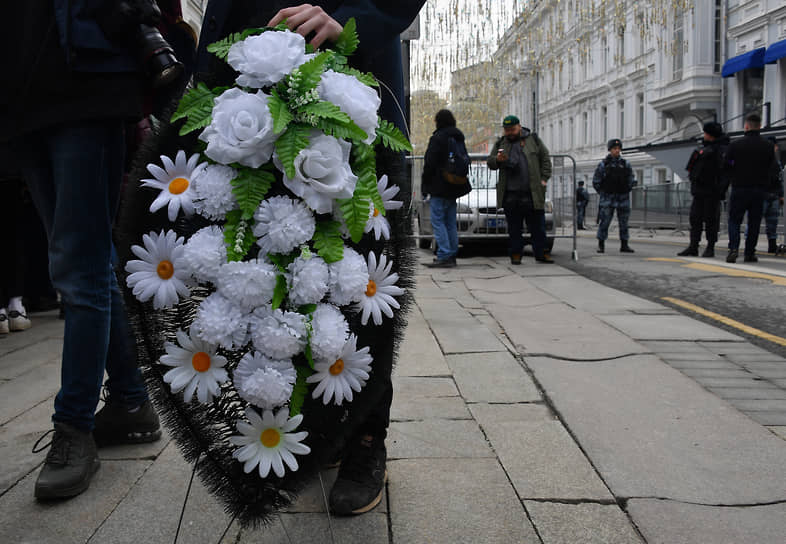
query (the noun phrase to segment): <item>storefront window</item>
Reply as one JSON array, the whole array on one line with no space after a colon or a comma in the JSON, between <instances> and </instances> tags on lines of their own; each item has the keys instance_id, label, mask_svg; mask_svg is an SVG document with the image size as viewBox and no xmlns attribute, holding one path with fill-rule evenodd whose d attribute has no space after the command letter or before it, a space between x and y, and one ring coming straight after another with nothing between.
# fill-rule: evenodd
<instances>
[{"instance_id":1,"label":"storefront window","mask_svg":"<svg viewBox=\"0 0 786 544\"><path fill-rule=\"evenodd\" d=\"M743 114L746 116L751 113L757 113L761 114L761 107L763 96L763 78L764 72L763 68L752 68L741 71L742 79Z\"/></svg>"}]
</instances>

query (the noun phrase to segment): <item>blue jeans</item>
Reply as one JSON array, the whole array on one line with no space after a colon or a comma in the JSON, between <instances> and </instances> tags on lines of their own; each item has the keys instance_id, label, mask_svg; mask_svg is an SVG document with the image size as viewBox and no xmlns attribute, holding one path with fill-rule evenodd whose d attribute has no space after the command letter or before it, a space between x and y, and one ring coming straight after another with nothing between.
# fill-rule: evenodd
<instances>
[{"instance_id":1,"label":"blue jeans","mask_svg":"<svg viewBox=\"0 0 786 544\"><path fill-rule=\"evenodd\" d=\"M455 257L458 251L458 236L456 220L456 199L438 197L432 196L430 200L430 217L435 241L437 245L437 258L440 260L446 260Z\"/></svg>"},{"instance_id":2,"label":"blue jeans","mask_svg":"<svg viewBox=\"0 0 786 544\"><path fill-rule=\"evenodd\" d=\"M778 198L770 199L765 198L763 206L763 215L765 222L767 240L776 240L777 236L777 229L779 217L781 213L781 206Z\"/></svg>"},{"instance_id":3,"label":"blue jeans","mask_svg":"<svg viewBox=\"0 0 786 544\"><path fill-rule=\"evenodd\" d=\"M124 133L122 120L75 123L42 130L23 139L20 151L26 180L48 236L49 271L53 285L60 294L64 308L65 320L60 390L55 399L54 421L66 423L86 431L92 430L105 369L109 377L107 384L112 399L128 406L136 406L147 400L147 393L136 360L127 320L112 261L116 258L112 241L112 226L116 211L123 171Z\"/></svg>"},{"instance_id":4,"label":"blue jeans","mask_svg":"<svg viewBox=\"0 0 786 544\"><path fill-rule=\"evenodd\" d=\"M728 224L729 250L738 250L740 245L740 228L746 212L748 216L746 239L744 254L748 256L754 255L760 231L765 191L758 187L732 187L729 202L729 213Z\"/></svg>"}]
</instances>

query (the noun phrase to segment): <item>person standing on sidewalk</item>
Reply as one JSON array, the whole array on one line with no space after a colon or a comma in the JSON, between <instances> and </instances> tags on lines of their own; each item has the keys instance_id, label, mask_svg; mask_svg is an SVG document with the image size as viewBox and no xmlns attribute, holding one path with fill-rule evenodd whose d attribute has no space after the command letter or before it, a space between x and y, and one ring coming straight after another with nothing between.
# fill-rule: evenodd
<instances>
[{"instance_id":1,"label":"person standing on sidewalk","mask_svg":"<svg viewBox=\"0 0 786 544\"><path fill-rule=\"evenodd\" d=\"M429 196L430 219L437 249L436 256L433 263L426 265L435 268L447 268L456 266L456 257L458 250L458 234L456 218L456 208L457 186L450 183L445 179L443 172L450 157L451 138L454 142L452 146L464 145L465 138L462 132L456 128L455 118L449 110L443 108L434 117L436 128L429 141L424 160L421 187L423 197Z\"/></svg>"},{"instance_id":2,"label":"person standing on sidewalk","mask_svg":"<svg viewBox=\"0 0 786 544\"><path fill-rule=\"evenodd\" d=\"M630 194L636 183L631 165L621 156L622 148L622 143L620 139L613 139L608 142L607 146L609 153L605 159L597 165L593 178L593 187L599 194L599 222L597 234L598 244L597 253L605 253L605 242L608 236L608 230L616 208L621 243L620 251L626 253L635 253L629 245L629 234L628 223L631 209Z\"/></svg>"},{"instance_id":3,"label":"person standing on sidewalk","mask_svg":"<svg viewBox=\"0 0 786 544\"><path fill-rule=\"evenodd\" d=\"M504 134L495 144L487 160L488 167L492 170L500 170L496 189L497 207L504 208L509 234L509 252L511 264L520 265L524 245L522 235L525 221L531 237L534 256L537 262L550 264L554 262L546 251L545 204L545 197L547 182L551 176L552 165L548 149L537 134L522 126L517 116L509 115L503 119Z\"/></svg>"},{"instance_id":4,"label":"person standing on sidewalk","mask_svg":"<svg viewBox=\"0 0 786 544\"><path fill-rule=\"evenodd\" d=\"M748 221L744 254L744 262L757 262L756 251L756 244L758 240L766 192L769 186L775 157L773 145L760 135L761 117L757 114L752 114L746 117L744 125L745 131L744 136L730 144L725 155L724 166L730 177L731 189L729 200L728 230L729 236L729 251L725 262L735 263L738 257L741 234L740 230L743 219L747 211Z\"/></svg>"},{"instance_id":5,"label":"person standing on sidewalk","mask_svg":"<svg viewBox=\"0 0 786 544\"><path fill-rule=\"evenodd\" d=\"M13 2L8 5L11 17L1 40L7 40L4 66L6 77L0 96L2 133L16 149L25 179L47 233L51 280L63 299L65 318L60 389L55 398L51 446L33 489L37 499L61 499L85 492L100 465L96 445L153 441L161 437L158 418L152 408L135 358L123 303L114 272L112 231L124 165L124 122L140 118L142 80L131 47L108 39L96 17L96 2L82 0L46 2ZM110 375L107 384L109 398L100 412L95 415L105 371ZM135 28L139 21L111 16L113 24Z\"/></svg>"},{"instance_id":6,"label":"person standing on sidewalk","mask_svg":"<svg viewBox=\"0 0 786 544\"><path fill-rule=\"evenodd\" d=\"M721 125L715 121L704 124L703 143L692 153L687 166L691 187L692 201L690 211L690 242L688 247L677 254L679 256L697 256L703 228L707 241L707 246L701 257L714 257L714 246L717 241L720 222L720 203L725 197L728 185L723 174L723 155L728 142Z\"/></svg>"},{"instance_id":7,"label":"person standing on sidewalk","mask_svg":"<svg viewBox=\"0 0 786 544\"><path fill-rule=\"evenodd\" d=\"M589 194L586 188L584 186L585 182L579 180L575 198L577 211L577 230L585 230L584 223L586 208L589 201Z\"/></svg>"},{"instance_id":8,"label":"person standing on sidewalk","mask_svg":"<svg viewBox=\"0 0 786 544\"><path fill-rule=\"evenodd\" d=\"M765 196L763 211L763 215L765 220L766 234L768 241L768 253L775 254L778 248L777 243L777 229L779 218L782 213L784 198L784 190L783 167L780 160L779 148L775 137L767 138L773 145L775 158L770 178L771 182L770 186Z\"/></svg>"}]
</instances>

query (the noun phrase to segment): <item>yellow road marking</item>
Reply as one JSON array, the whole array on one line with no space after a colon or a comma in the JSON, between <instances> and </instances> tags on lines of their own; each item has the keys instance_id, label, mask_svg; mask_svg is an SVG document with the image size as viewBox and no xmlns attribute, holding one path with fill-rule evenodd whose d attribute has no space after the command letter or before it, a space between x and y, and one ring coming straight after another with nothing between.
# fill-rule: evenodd
<instances>
[{"instance_id":1,"label":"yellow road marking","mask_svg":"<svg viewBox=\"0 0 786 544\"><path fill-rule=\"evenodd\" d=\"M656 257L654 258L645 258L644 260L648 261L669 262L681 263L685 263L686 261L682 259L673 258L661 257Z\"/></svg>"},{"instance_id":2,"label":"yellow road marking","mask_svg":"<svg viewBox=\"0 0 786 544\"><path fill-rule=\"evenodd\" d=\"M731 276L752 278L769 280L776 285L786 286L786 277L740 269L736 269L715 265L699 263L689 263L682 266L697 270L717 273Z\"/></svg>"},{"instance_id":3,"label":"yellow road marking","mask_svg":"<svg viewBox=\"0 0 786 544\"><path fill-rule=\"evenodd\" d=\"M717 321L724 324L742 331L748 334L764 339L782 346L786 346L786 339L766 332L761 330L744 324L740 322L708 310L685 301L671 297L660 297L664 300L671 303Z\"/></svg>"}]
</instances>

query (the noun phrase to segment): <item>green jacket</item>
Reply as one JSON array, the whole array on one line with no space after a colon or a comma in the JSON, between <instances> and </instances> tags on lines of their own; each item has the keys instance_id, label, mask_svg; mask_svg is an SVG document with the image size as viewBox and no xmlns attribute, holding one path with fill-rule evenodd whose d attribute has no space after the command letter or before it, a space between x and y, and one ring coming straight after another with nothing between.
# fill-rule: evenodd
<instances>
[{"instance_id":1,"label":"green jacket","mask_svg":"<svg viewBox=\"0 0 786 544\"><path fill-rule=\"evenodd\" d=\"M519 142L523 142L524 154L528 163L530 186L534 208L540 210L544 209L546 189L542 184L541 180L547 181L551 178L552 166L548 149L536 133L532 133L528 129L522 128L522 138ZM500 170L496 190L497 205L500 209L503 205L506 187L508 170L496 162L497 149L503 149L506 155L510 156L511 147L518 142L511 142L503 136L496 142L487 159L487 165L492 170Z\"/></svg>"}]
</instances>

